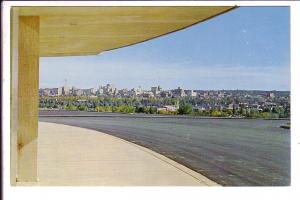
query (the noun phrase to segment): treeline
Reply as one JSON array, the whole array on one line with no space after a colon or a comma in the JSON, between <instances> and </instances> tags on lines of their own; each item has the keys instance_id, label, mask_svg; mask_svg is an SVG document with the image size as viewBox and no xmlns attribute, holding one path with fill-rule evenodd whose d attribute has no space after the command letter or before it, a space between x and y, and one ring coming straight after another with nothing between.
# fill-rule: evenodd
<instances>
[{"instance_id":1,"label":"treeline","mask_svg":"<svg viewBox=\"0 0 300 200\"><path fill-rule=\"evenodd\" d=\"M89 108L94 108L98 106L119 106L123 105L136 106L134 107L141 106L154 106L159 107L165 105L176 105L180 99L176 98L135 98L131 97L125 98L103 97L98 97L76 96L62 96L60 97L40 97L39 105L40 107L49 108L63 108L68 105L72 105L77 106L84 104Z\"/></svg>"},{"instance_id":2,"label":"treeline","mask_svg":"<svg viewBox=\"0 0 300 200\"><path fill-rule=\"evenodd\" d=\"M221 117L236 117L255 118L273 119L280 118L289 118L290 116L289 112L280 107L276 107L271 109L267 108L261 111L256 110L256 109L245 108L220 110L216 110L212 109L193 112L194 115L201 116Z\"/></svg>"},{"instance_id":3,"label":"treeline","mask_svg":"<svg viewBox=\"0 0 300 200\"><path fill-rule=\"evenodd\" d=\"M189 104L185 106L179 106L179 109L175 111L164 110L160 110L156 107L152 106L140 106L138 107L126 105L116 106L96 106L93 110L89 109L86 105L81 105L77 106L73 105L69 105L65 107L65 110L74 111L86 111L103 112L107 112L126 113L135 113L154 114L158 114L173 115L182 114L180 115L187 114L192 114L192 105Z\"/></svg>"},{"instance_id":4,"label":"treeline","mask_svg":"<svg viewBox=\"0 0 300 200\"><path fill-rule=\"evenodd\" d=\"M137 98L124 98L102 97L88 97L84 96L80 97L69 97L40 97L39 106L42 109L60 109L74 111L78 110L81 111L104 112L133 113L157 114L174 115L188 115L212 117L236 117L259 118L288 118L290 114L288 109L281 107L265 108L261 111L254 109L241 107L237 109L236 108L230 109L222 109L212 108L201 110L193 109L194 103L204 104L208 105L215 104L215 100L211 100L207 99L201 100L193 98L149 98L145 99ZM176 111L172 111L159 109L167 105L172 105L178 108ZM225 105L233 101L225 98L221 100Z\"/></svg>"}]
</instances>

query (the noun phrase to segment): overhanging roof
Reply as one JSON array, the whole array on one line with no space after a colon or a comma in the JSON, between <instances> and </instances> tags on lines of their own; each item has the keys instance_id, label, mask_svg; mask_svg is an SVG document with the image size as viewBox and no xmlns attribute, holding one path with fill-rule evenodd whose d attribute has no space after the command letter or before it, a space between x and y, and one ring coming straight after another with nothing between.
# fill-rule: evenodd
<instances>
[{"instance_id":1,"label":"overhanging roof","mask_svg":"<svg viewBox=\"0 0 300 200\"><path fill-rule=\"evenodd\" d=\"M105 51L123 47L138 43L188 27L192 25L206 20L235 8L234 7L214 6L198 7L14 7L20 16L40 16L40 57L59 56L95 55Z\"/></svg>"}]
</instances>

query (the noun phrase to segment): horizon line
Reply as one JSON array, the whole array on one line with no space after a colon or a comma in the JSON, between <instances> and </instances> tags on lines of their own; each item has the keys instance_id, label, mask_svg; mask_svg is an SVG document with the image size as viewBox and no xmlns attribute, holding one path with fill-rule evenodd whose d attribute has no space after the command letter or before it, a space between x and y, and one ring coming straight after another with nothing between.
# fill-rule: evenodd
<instances>
[{"instance_id":1,"label":"horizon line","mask_svg":"<svg viewBox=\"0 0 300 200\"><path fill-rule=\"evenodd\" d=\"M175 86L177 87L166 89L165 89L162 87L161 86L162 90L171 90L178 89L179 87L184 90L188 90L209 91L223 91L221 90L228 91L276 91L281 92L279 91L285 92L289 92L292 90L272 89L246 89L242 88L228 89L229 88L225 89L224 88L220 89L194 89L186 88L179 86ZM71 88L73 87L77 89L86 89L99 88L99 86L97 87L77 87L69 85L66 86L69 86ZM139 86L137 87L126 88L122 87L119 88L117 87L113 84L110 85L112 85L119 90L125 89L129 89L130 90L135 88L139 88ZM61 86L59 87L41 87L38 89L45 89L60 88L65 86ZM155 85L157 86L152 86L148 89L151 90L151 87L157 87L161 85ZM149 90L142 87L140 87L144 90ZM102 86L106 86L107 84L103 85L99 85Z\"/></svg>"}]
</instances>

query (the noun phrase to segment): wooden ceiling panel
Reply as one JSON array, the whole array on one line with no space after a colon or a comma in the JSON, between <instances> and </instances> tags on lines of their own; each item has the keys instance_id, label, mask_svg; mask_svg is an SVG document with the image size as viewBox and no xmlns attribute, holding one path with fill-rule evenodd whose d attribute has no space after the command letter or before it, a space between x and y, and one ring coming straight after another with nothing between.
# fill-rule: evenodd
<instances>
[{"instance_id":1,"label":"wooden ceiling panel","mask_svg":"<svg viewBox=\"0 0 300 200\"><path fill-rule=\"evenodd\" d=\"M40 56L44 57L55 56L95 55L105 51L131 45L145 41L188 27L192 25L206 20L235 8L233 7L221 7L200 6L198 7L19 7L15 8L18 12L20 16L40 16Z\"/></svg>"}]
</instances>

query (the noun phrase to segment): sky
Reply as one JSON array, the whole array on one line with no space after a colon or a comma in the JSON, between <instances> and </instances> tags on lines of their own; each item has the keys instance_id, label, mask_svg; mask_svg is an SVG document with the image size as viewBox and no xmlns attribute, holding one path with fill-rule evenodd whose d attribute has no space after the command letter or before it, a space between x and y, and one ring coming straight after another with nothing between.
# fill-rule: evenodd
<instances>
[{"instance_id":1,"label":"sky","mask_svg":"<svg viewBox=\"0 0 300 200\"><path fill-rule=\"evenodd\" d=\"M205 90L232 89L265 90L290 90L290 12L289 7L241 7L232 11L186 29L145 42L123 48L102 53L95 56L76 56L40 58L40 88L51 87L60 87L64 85L64 80L67 80L68 85L80 88L90 88L111 83L118 88L131 88L141 86L146 89L159 84L163 89L171 89L179 86L185 89L201 89Z\"/></svg>"}]
</instances>

